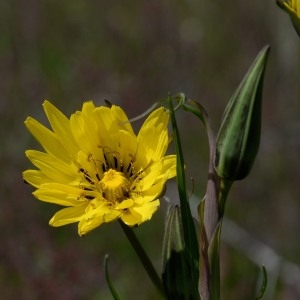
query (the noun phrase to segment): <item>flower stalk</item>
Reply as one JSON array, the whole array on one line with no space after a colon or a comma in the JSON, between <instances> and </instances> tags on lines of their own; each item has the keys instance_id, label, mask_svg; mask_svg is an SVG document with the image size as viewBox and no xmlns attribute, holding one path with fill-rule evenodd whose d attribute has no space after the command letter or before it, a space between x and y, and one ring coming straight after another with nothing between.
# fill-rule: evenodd
<instances>
[{"instance_id":1,"label":"flower stalk","mask_svg":"<svg viewBox=\"0 0 300 300\"><path fill-rule=\"evenodd\" d=\"M128 240L135 251L141 262L149 277L154 285L157 289L160 294L165 298L165 293L163 285L161 280L146 252L142 245L136 236L132 228L129 227L121 221L119 219L119 223Z\"/></svg>"}]
</instances>

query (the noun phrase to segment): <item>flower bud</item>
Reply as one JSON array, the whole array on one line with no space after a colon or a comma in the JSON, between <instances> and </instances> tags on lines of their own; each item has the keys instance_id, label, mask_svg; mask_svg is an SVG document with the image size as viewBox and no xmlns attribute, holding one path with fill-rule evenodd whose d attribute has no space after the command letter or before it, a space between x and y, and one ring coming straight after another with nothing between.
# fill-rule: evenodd
<instances>
[{"instance_id":1,"label":"flower bud","mask_svg":"<svg viewBox=\"0 0 300 300\"><path fill-rule=\"evenodd\" d=\"M171 206L168 211L163 244L162 259L162 278L167 298L168 299L199 299L199 296L197 288L198 282L198 278L194 281L191 273L192 271L192 263L185 248L184 236L180 208L177 206Z\"/></svg>"},{"instance_id":2,"label":"flower bud","mask_svg":"<svg viewBox=\"0 0 300 300\"><path fill-rule=\"evenodd\" d=\"M215 169L217 173L221 178L233 181L242 179L246 177L250 171L255 159L259 147L261 126L261 113L262 93L264 72L269 51L269 46L265 46L260 52L230 100L224 112L222 119L222 123L217 136L215 158Z\"/></svg>"}]
</instances>

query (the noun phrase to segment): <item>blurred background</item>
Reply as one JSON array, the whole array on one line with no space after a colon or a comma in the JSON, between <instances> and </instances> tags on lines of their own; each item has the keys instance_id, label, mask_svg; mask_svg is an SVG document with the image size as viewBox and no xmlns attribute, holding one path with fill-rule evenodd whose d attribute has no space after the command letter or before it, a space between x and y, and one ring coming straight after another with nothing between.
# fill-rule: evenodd
<instances>
[{"instance_id":1,"label":"blurred background","mask_svg":"<svg viewBox=\"0 0 300 300\"><path fill-rule=\"evenodd\" d=\"M299 185L300 165L300 40L292 27L288 16L276 6L275 0L256 1L152 0L113 1L93 0L7 0L0 2L0 136L1 199L0 204L0 281L1 299L112 299L104 279L102 266L105 253L110 255L109 267L112 280L123 299L160 299L117 223L102 226L82 238L77 235L77 224L59 228L48 227L48 221L59 207L38 201L31 195L33 188L23 183L21 172L32 167L24 154L25 149L37 148L37 143L24 127L24 120L29 115L47 124L41 104L47 98L67 115L81 108L83 101L89 99L100 105L107 99L122 106L130 118L140 114L156 101L172 93L182 92L192 99L199 101L207 109L216 131L227 102L257 54L265 44L272 45L265 80L261 147L251 174L245 181L235 183L227 203L221 258L223 299L254 299L261 267L265 265L270 274L266 299L300 299L299 267L300 263L300 189ZM178 116L187 165L187 174L195 179L195 190L201 197L205 188L207 169L208 148L204 129L196 118L185 112L179 112ZM135 232L144 244L157 269L161 269L160 260L166 204L162 201L161 210ZM175 182L170 182L167 193L176 202Z\"/></svg>"}]
</instances>

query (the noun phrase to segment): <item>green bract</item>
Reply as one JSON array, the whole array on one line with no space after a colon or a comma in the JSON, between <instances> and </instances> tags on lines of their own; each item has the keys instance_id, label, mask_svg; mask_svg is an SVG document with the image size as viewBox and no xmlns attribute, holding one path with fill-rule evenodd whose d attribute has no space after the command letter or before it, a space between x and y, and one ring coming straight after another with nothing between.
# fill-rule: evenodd
<instances>
[{"instance_id":1,"label":"green bract","mask_svg":"<svg viewBox=\"0 0 300 300\"><path fill-rule=\"evenodd\" d=\"M168 212L163 245L162 262L162 278L166 293L168 299L189 299L191 290L190 269L189 263L187 259L185 251L183 231L179 206L171 206Z\"/></svg>"},{"instance_id":2,"label":"green bract","mask_svg":"<svg viewBox=\"0 0 300 300\"><path fill-rule=\"evenodd\" d=\"M261 114L262 92L264 72L269 52L269 46L265 46L260 52L230 100L224 112L220 129L218 133L216 144L215 161L215 168L217 173L221 178L229 180L240 180L246 177L250 171L256 156L259 147L261 126Z\"/></svg>"}]
</instances>

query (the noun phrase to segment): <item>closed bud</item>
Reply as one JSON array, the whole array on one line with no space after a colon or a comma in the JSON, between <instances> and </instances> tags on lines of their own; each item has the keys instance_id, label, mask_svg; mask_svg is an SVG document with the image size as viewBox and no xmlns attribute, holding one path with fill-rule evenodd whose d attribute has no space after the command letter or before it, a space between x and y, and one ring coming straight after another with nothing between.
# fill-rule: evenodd
<instances>
[{"instance_id":1,"label":"closed bud","mask_svg":"<svg viewBox=\"0 0 300 300\"><path fill-rule=\"evenodd\" d=\"M162 261L162 278L166 294L168 299L176 300L179 299L199 299L199 295L197 289L198 277L196 283L192 281L191 272L191 261L185 250L185 246L181 215L180 208L177 206L170 206L168 211L163 244Z\"/></svg>"},{"instance_id":2,"label":"closed bud","mask_svg":"<svg viewBox=\"0 0 300 300\"><path fill-rule=\"evenodd\" d=\"M260 52L230 100L223 114L221 126L219 130L216 143L215 162L215 169L217 173L221 178L233 181L242 179L246 177L250 171L255 159L259 147L261 127L261 113L262 95L264 71L266 66L269 50L269 46L265 46Z\"/></svg>"}]
</instances>

